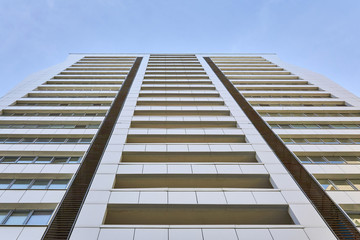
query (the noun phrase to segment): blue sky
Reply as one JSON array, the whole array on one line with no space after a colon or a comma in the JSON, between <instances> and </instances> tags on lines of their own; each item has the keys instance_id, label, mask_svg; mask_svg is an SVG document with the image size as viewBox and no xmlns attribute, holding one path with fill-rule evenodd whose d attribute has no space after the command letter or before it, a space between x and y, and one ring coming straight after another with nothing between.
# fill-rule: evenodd
<instances>
[{"instance_id":1,"label":"blue sky","mask_svg":"<svg viewBox=\"0 0 360 240\"><path fill-rule=\"evenodd\" d=\"M354 0L183 0L45 0L0 0L0 44L1 96L30 74L65 60L68 53L75 52L264 52L277 53L283 60L323 74L360 96L360 84L358 78L360 74L360 0Z\"/></svg>"}]
</instances>

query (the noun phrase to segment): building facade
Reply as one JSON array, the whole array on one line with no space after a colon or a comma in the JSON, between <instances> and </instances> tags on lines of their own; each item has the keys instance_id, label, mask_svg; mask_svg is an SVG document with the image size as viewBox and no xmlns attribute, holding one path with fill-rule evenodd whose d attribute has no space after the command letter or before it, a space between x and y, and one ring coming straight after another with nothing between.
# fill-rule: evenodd
<instances>
[{"instance_id":1,"label":"building facade","mask_svg":"<svg viewBox=\"0 0 360 240\"><path fill-rule=\"evenodd\" d=\"M360 222L360 99L322 75L283 62L274 54L71 54L64 62L28 77L0 100L0 238L10 240L67 239L105 240L110 239L133 240L275 240L360 239L358 228Z\"/></svg>"}]
</instances>

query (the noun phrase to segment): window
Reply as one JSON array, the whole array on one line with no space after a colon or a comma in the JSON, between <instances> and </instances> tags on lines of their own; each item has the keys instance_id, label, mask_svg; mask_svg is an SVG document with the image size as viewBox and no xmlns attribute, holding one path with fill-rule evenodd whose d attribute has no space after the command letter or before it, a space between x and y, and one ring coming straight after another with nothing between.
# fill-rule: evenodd
<instances>
[{"instance_id":1,"label":"window","mask_svg":"<svg viewBox=\"0 0 360 240\"><path fill-rule=\"evenodd\" d=\"M13 211L6 221L5 224L6 225L25 225L25 221L26 221L28 217L30 212L28 211Z\"/></svg>"},{"instance_id":2,"label":"window","mask_svg":"<svg viewBox=\"0 0 360 240\"><path fill-rule=\"evenodd\" d=\"M320 184L323 188L325 190L336 190L335 188L329 180L318 180Z\"/></svg>"},{"instance_id":3,"label":"window","mask_svg":"<svg viewBox=\"0 0 360 240\"><path fill-rule=\"evenodd\" d=\"M346 191L351 191L356 190L350 185L349 181L345 180L333 180L333 182L335 185L337 189L337 190Z\"/></svg>"},{"instance_id":4,"label":"window","mask_svg":"<svg viewBox=\"0 0 360 240\"><path fill-rule=\"evenodd\" d=\"M359 191L360 189L360 179L338 179L334 180L328 179L318 179L318 181L324 189L324 190L331 191Z\"/></svg>"},{"instance_id":5,"label":"window","mask_svg":"<svg viewBox=\"0 0 360 240\"><path fill-rule=\"evenodd\" d=\"M295 113L297 112L291 113L278 113L264 112L260 112L259 114L264 117L272 116L275 117L296 117L294 116L303 117L356 117L360 116L360 113L306 113ZM349 124L343 124L347 127L345 128L351 128L355 126L346 126ZM359 125L357 124L356 124L357 126Z\"/></svg>"},{"instance_id":6,"label":"window","mask_svg":"<svg viewBox=\"0 0 360 240\"><path fill-rule=\"evenodd\" d=\"M17 179L16 181L11 184L10 189L27 189L32 181L33 180L25 179Z\"/></svg>"},{"instance_id":7,"label":"window","mask_svg":"<svg viewBox=\"0 0 360 240\"><path fill-rule=\"evenodd\" d=\"M0 124L0 128L7 128L18 129L22 128L29 129L59 129L63 128L70 129L76 128L77 129L88 129L86 128L93 129L97 129L99 126L99 124L80 125L68 124L61 125L57 124L52 125L42 124Z\"/></svg>"},{"instance_id":8,"label":"window","mask_svg":"<svg viewBox=\"0 0 360 240\"><path fill-rule=\"evenodd\" d=\"M17 159L17 163L32 163L33 162L35 158L34 157L30 157L22 156L18 161Z\"/></svg>"},{"instance_id":9,"label":"window","mask_svg":"<svg viewBox=\"0 0 360 240\"><path fill-rule=\"evenodd\" d=\"M355 139L341 138L317 138L282 138L283 142L287 144L295 144L293 143L300 144L360 144L360 139L354 138Z\"/></svg>"},{"instance_id":10,"label":"window","mask_svg":"<svg viewBox=\"0 0 360 240\"><path fill-rule=\"evenodd\" d=\"M298 157L302 163L307 163L322 164L326 163L327 164L360 164L360 157L356 156L302 156Z\"/></svg>"},{"instance_id":11,"label":"window","mask_svg":"<svg viewBox=\"0 0 360 240\"><path fill-rule=\"evenodd\" d=\"M321 164L326 163L326 160L322 157L311 157L312 162L319 164Z\"/></svg>"},{"instance_id":12,"label":"window","mask_svg":"<svg viewBox=\"0 0 360 240\"><path fill-rule=\"evenodd\" d=\"M37 179L39 180L35 180L30 188L31 189L46 189L48 187L49 181L50 180L41 179Z\"/></svg>"},{"instance_id":13,"label":"window","mask_svg":"<svg viewBox=\"0 0 360 240\"><path fill-rule=\"evenodd\" d=\"M34 211L32 215L30 217L27 223L27 225L46 225L51 217L52 211Z\"/></svg>"},{"instance_id":14,"label":"window","mask_svg":"<svg viewBox=\"0 0 360 240\"><path fill-rule=\"evenodd\" d=\"M0 189L7 189L12 182L14 180L6 179L0 179Z\"/></svg>"},{"instance_id":15,"label":"window","mask_svg":"<svg viewBox=\"0 0 360 240\"><path fill-rule=\"evenodd\" d=\"M57 164L74 163L78 163L81 161L81 157L66 157L58 156L60 157L44 156L38 156L40 157L32 156L0 156L0 163L21 163L23 164L34 163L49 164L47 163Z\"/></svg>"},{"instance_id":16,"label":"window","mask_svg":"<svg viewBox=\"0 0 360 240\"><path fill-rule=\"evenodd\" d=\"M296 129L320 129L318 128L325 129L356 129L360 128L360 125L356 124L270 124L270 126L274 129L287 129L291 128Z\"/></svg>"},{"instance_id":17,"label":"window","mask_svg":"<svg viewBox=\"0 0 360 240\"><path fill-rule=\"evenodd\" d=\"M66 189L68 185L69 181L69 179L57 179L53 180L49 179L0 179L0 189Z\"/></svg>"},{"instance_id":18,"label":"window","mask_svg":"<svg viewBox=\"0 0 360 240\"><path fill-rule=\"evenodd\" d=\"M21 143L28 144L32 143L43 144L53 143L57 144L70 143L84 143L82 144L90 143L92 139L90 138L0 138L0 143L7 143L14 144Z\"/></svg>"},{"instance_id":19,"label":"window","mask_svg":"<svg viewBox=\"0 0 360 240\"><path fill-rule=\"evenodd\" d=\"M53 211L51 210L1 210L0 213L0 225L47 225L49 221Z\"/></svg>"},{"instance_id":20,"label":"window","mask_svg":"<svg viewBox=\"0 0 360 240\"><path fill-rule=\"evenodd\" d=\"M60 179L62 180L53 180L50 185L48 189L66 189L66 188L68 184L69 180L64 180Z\"/></svg>"}]
</instances>

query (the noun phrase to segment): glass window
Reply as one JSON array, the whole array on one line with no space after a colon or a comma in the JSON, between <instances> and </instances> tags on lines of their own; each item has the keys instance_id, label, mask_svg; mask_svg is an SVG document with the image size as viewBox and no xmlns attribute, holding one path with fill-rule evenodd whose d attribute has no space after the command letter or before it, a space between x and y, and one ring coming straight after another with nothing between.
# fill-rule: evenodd
<instances>
[{"instance_id":1,"label":"glass window","mask_svg":"<svg viewBox=\"0 0 360 240\"><path fill-rule=\"evenodd\" d=\"M359 164L360 159L358 157L354 156L343 156L342 158L349 164Z\"/></svg>"},{"instance_id":2,"label":"glass window","mask_svg":"<svg viewBox=\"0 0 360 240\"><path fill-rule=\"evenodd\" d=\"M280 128L285 129L291 129L291 126L288 124L279 124Z\"/></svg>"},{"instance_id":3,"label":"glass window","mask_svg":"<svg viewBox=\"0 0 360 240\"><path fill-rule=\"evenodd\" d=\"M50 128L55 129L60 129L64 127L64 125L51 125Z\"/></svg>"},{"instance_id":4,"label":"glass window","mask_svg":"<svg viewBox=\"0 0 360 240\"><path fill-rule=\"evenodd\" d=\"M334 180L331 182L333 182L338 190L345 191L352 191L355 189L351 186L350 185L347 180Z\"/></svg>"},{"instance_id":5,"label":"glass window","mask_svg":"<svg viewBox=\"0 0 360 240\"><path fill-rule=\"evenodd\" d=\"M8 215L9 211L0 211L0 224L2 224L7 215Z\"/></svg>"},{"instance_id":6,"label":"glass window","mask_svg":"<svg viewBox=\"0 0 360 240\"><path fill-rule=\"evenodd\" d=\"M13 180L9 179L0 179L0 189L6 189L8 188L10 184Z\"/></svg>"},{"instance_id":7,"label":"glass window","mask_svg":"<svg viewBox=\"0 0 360 240\"><path fill-rule=\"evenodd\" d=\"M295 138L293 139L295 143L300 144L307 144L306 140L302 138Z\"/></svg>"},{"instance_id":8,"label":"glass window","mask_svg":"<svg viewBox=\"0 0 360 240\"><path fill-rule=\"evenodd\" d=\"M52 211L35 211L31 216L27 223L27 225L46 225L51 217Z\"/></svg>"},{"instance_id":9,"label":"glass window","mask_svg":"<svg viewBox=\"0 0 360 240\"><path fill-rule=\"evenodd\" d=\"M36 179L30 188L31 189L46 189L49 182L49 180L43 179L38 179L37 181Z\"/></svg>"},{"instance_id":10,"label":"glass window","mask_svg":"<svg viewBox=\"0 0 360 240\"><path fill-rule=\"evenodd\" d=\"M53 138L52 140L51 138L51 143L64 143L66 139L64 138Z\"/></svg>"},{"instance_id":11,"label":"glass window","mask_svg":"<svg viewBox=\"0 0 360 240\"><path fill-rule=\"evenodd\" d=\"M57 180L53 180L49 187L49 189L66 189L67 185L69 181L70 180L64 179L59 179Z\"/></svg>"},{"instance_id":12,"label":"glass window","mask_svg":"<svg viewBox=\"0 0 360 240\"><path fill-rule=\"evenodd\" d=\"M22 143L33 143L36 139L37 138L23 138Z\"/></svg>"},{"instance_id":13,"label":"glass window","mask_svg":"<svg viewBox=\"0 0 360 240\"><path fill-rule=\"evenodd\" d=\"M8 138L0 138L0 142L2 143Z\"/></svg>"},{"instance_id":14,"label":"glass window","mask_svg":"<svg viewBox=\"0 0 360 240\"><path fill-rule=\"evenodd\" d=\"M23 157L19 157L21 158L16 162L19 163L31 163L33 162L35 157L21 156Z\"/></svg>"},{"instance_id":15,"label":"glass window","mask_svg":"<svg viewBox=\"0 0 360 240\"><path fill-rule=\"evenodd\" d=\"M353 142L349 139L344 138L341 138L337 139L340 143L341 144L353 144Z\"/></svg>"},{"instance_id":16,"label":"glass window","mask_svg":"<svg viewBox=\"0 0 360 240\"><path fill-rule=\"evenodd\" d=\"M302 163L311 163L311 162L308 157L298 157Z\"/></svg>"},{"instance_id":17,"label":"glass window","mask_svg":"<svg viewBox=\"0 0 360 240\"><path fill-rule=\"evenodd\" d=\"M81 157L71 157L69 161L69 163L77 163L81 161Z\"/></svg>"},{"instance_id":18,"label":"glass window","mask_svg":"<svg viewBox=\"0 0 360 240\"><path fill-rule=\"evenodd\" d=\"M282 139L284 143L288 144L292 144L295 143L291 140L293 139L288 138L284 138Z\"/></svg>"},{"instance_id":19,"label":"glass window","mask_svg":"<svg viewBox=\"0 0 360 240\"><path fill-rule=\"evenodd\" d=\"M77 129L81 128L80 129L86 128L86 125L76 125L74 127Z\"/></svg>"},{"instance_id":20,"label":"glass window","mask_svg":"<svg viewBox=\"0 0 360 240\"><path fill-rule=\"evenodd\" d=\"M47 163L51 163L52 159L52 157L39 157L36 159L36 163L41 163L46 164Z\"/></svg>"},{"instance_id":21,"label":"glass window","mask_svg":"<svg viewBox=\"0 0 360 240\"><path fill-rule=\"evenodd\" d=\"M90 138L82 138L80 141L80 143L90 143L92 139Z\"/></svg>"},{"instance_id":22,"label":"glass window","mask_svg":"<svg viewBox=\"0 0 360 240\"><path fill-rule=\"evenodd\" d=\"M270 127L274 129L280 129L279 125L275 124L270 124Z\"/></svg>"},{"instance_id":23,"label":"glass window","mask_svg":"<svg viewBox=\"0 0 360 240\"><path fill-rule=\"evenodd\" d=\"M328 191L335 190L334 186L326 179L322 179L324 180L318 180L320 184L323 188L323 189Z\"/></svg>"},{"instance_id":24,"label":"glass window","mask_svg":"<svg viewBox=\"0 0 360 240\"><path fill-rule=\"evenodd\" d=\"M354 138L352 139L351 140L356 144L360 144L360 138Z\"/></svg>"},{"instance_id":25,"label":"glass window","mask_svg":"<svg viewBox=\"0 0 360 240\"><path fill-rule=\"evenodd\" d=\"M20 142L21 138L9 138L5 140L5 143L16 143Z\"/></svg>"},{"instance_id":26,"label":"glass window","mask_svg":"<svg viewBox=\"0 0 360 240\"><path fill-rule=\"evenodd\" d=\"M291 124L291 127L297 129L304 129L305 128L304 125L300 124Z\"/></svg>"},{"instance_id":27,"label":"glass window","mask_svg":"<svg viewBox=\"0 0 360 240\"><path fill-rule=\"evenodd\" d=\"M331 126L327 124L322 124L318 126L323 129L327 129L331 128Z\"/></svg>"},{"instance_id":28,"label":"glass window","mask_svg":"<svg viewBox=\"0 0 360 240\"><path fill-rule=\"evenodd\" d=\"M11 189L27 189L32 181L33 180L25 179L19 179L15 180L15 181L10 188Z\"/></svg>"},{"instance_id":29,"label":"glass window","mask_svg":"<svg viewBox=\"0 0 360 240\"><path fill-rule=\"evenodd\" d=\"M323 141L321 139L317 138L308 138L307 140L309 144L323 144Z\"/></svg>"},{"instance_id":30,"label":"glass window","mask_svg":"<svg viewBox=\"0 0 360 240\"><path fill-rule=\"evenodd\" d=\"M319 156L313 156L309 158L315 163L321 164L326 163L327 163L325 159L323 157Z\"/></svg>"},{"instance_id":31,"label":"glass window","mask_svg":"<svg viewBox=\"0 0 360 240\"><path fill-rule=\"evenodd\" d=\"M323 138L325 139L321 139L323 140L325 144L339 144L339 143L336 139L332 138Z\"/></svg>"},{"instance_id":32,"label":"glass window","mask_svg":"<svg viewBox=\"0 0 360 240\"><path fill-rule=\"evenodd\" d=\"M55 157L52 163L66 163L69 158L67 157Z\"/></svg>"},{"instance_id":33,"label":"glass window","mask_svg":"<svg viewBox=\"0 0 360 240\"><path fill-rule=\"evenodd\" d=\"M4 223L7 225L22 225L24 224L26 219L27 219L30 212L28 211L14 211L10 216L6 222Z\"/></svg>"},{"instance_id":34,"label":"glass window","mask_svg":"<svg viewBox=\"0 0 360 240\"><path fill-rule=\"evenodd\" d=\"M347 128L354 129L359 128L359 126L355 124L345 124L343 125Z\"/></svg>"},{"instance_id":35,"label":"glass window","mask_svg":"<svg viewBox=\"0 0 360 240\"><path fill-rule=\"evenodd\" d=\"M345 129L346 127L342 124L331 124L332 127L336 129Z\"/></svg>"},{"instance_id":36,"label":"glass window","mask_svg":"<svg viewBox=\"0 0 360 240\"><path fill-rule=\"evenodd\" d=\"M87 126L89 127L87 128L91 129L95 129L99 128L99 124L92 124Z\"/></svg>"},{"instance_id":37,"label":"glass window","mask_svg":"<svg viewBox=\"0 0 360 240\"><path fill-rule=\"evenodd\" d=\"M6 156L2 159L2 163L12 163L16 162L16 161L18 158L19 157L11 156Z\"/></svg>"},{"instance_id":38,"label":"glass window","mask_svg":"<svg viewBox=\"0 0 360 240\"><path fill-rule=\"evenodd\" d=\"M67 139L67 143L78 143L79 139L75 138L69 138L71 139Z\"/></svg>"},{"instance_id":39,"label":"glass window","mask_svg":"<svg viewBox=\"0 0 360 240\"><path fill-rule=\"evenodd\" d=\"M320 127L316 124L304 124L305 127L311 129L317 129Z\"/></svg>"},{"instance_id":40,"label":"glass window","mask_svg":"<svg viewBox=\"0 0 360 240\"><path fill-rule=\"evenodd\" d=\"M36 141L36 143L49 143L51 139L49 138L38 138Z\"/></svg>"},{"instance_id":41,"label":"glass window","mask_svg":"<svg viewBox=\"0 0 360 240\"><path fill-rule=\"evenodd\" d=\"M332 164L343 164L344 162L344 161L341 157L337 156L326 156L326 159Z\"/></svg>"}]
</instances>

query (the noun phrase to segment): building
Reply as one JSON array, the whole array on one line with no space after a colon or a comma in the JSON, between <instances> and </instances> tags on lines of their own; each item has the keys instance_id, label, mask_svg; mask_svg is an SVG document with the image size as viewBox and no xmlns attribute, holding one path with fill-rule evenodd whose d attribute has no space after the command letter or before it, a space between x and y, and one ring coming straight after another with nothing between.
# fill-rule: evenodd
<instances>
[{"instance_id":1,"label":"building","mask_svg":"<svg viewBox=\"0 0 360 240\"><path fill-rule=\"evenodd\" d=\"M318 74L283 62L275 54L71 54L64 62L29 77L1 99L0 132L0 237L7 240L68 239L104 240L109 239L136 240L277 240L360 239L357 227L360 223L360 99L333 82Z\"/></svg>"}]
</instances>

